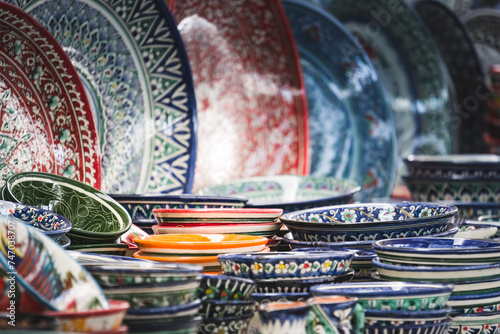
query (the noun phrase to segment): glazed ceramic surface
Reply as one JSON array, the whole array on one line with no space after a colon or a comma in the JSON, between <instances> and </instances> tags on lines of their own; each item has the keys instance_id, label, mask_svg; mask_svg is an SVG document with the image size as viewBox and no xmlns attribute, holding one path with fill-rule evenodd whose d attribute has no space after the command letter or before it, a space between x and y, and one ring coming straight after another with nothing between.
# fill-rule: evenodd
<instances>
[{"instance_id":1,"label":"glazed ceramic surface","mask_svg":"<svg viewBox=\"0 0 500 334\"><path fill-rule=\"evenodd\" d=\"M163 319L171 322L182 319L187 320L197 316L201 301L198 299L195 300L176 305L171 305L153 308L137 309L129 309L125 318L127 322L131 321L138 322L143 322L147 321L154 323Z\"/></svg>"},{"instance_id":2,"label":"glazed ceramic surface","mask_svg":"<svg viewBox=\"0 0 500 334\"><path fill-rule=\"evenodd\" d=\"M207 318L240 317L246 315L250 311L254 312L256 308L256 302L253 300L236 300L232 301L224 300L211 300L207 299L207 300L202 301L201 307L199 311L201 315Z\"/></svg>"},{"instance_id":3,"label":"glazed ceramic surface","mask_svg":"<svg viewBox=\"0 0 500 334\"><path fill-rule=\"evenodd\" d=\"M360 188L354 181L329 177L318 177L286 175L276 175L278 176L258 177L240 179L204 188L199 191L200 194L223 196L239 196L248 198L247 207L273 208L280 208L287 212L299 210L313 207L338 204L346 204L354 201L354 195L359 192Z\"/></svg>"},{"instance_id":4,"label":"glazed ceramic surface","mask_svg":"<svg viewBox=\"0 0 500 334\"><path fill-rule=\"evenodd\" d=\"M311 305L306 302L271 302L260 307L258 311L261 323L259 329L261 334L272 334L276 333L291 334L306 334L306 324L309 313L311 309Z\"/></svg>"},{"instance_id":5,"label":"glazed ceramic surface","mask_svg":"<svg viewBox=\"0 0 500 334\"><path fill-rule=\"evenodd\" d=\"M389 310L365 310L365 321L367 325L374 326L399 325L399 326L412 325L435 324L447 321L452 309L450 306L443 309L419 311L413 310L410 311L406 310L387 311Z\"/></svg>"},{"instance_id":6,"label":"glazed ceramic surface","mask_svg":"<svg viewBox=\"0 0 500 334\"><path fill-rule=\"evenodd\" d=\"M28 172L15 175L8 179L7 190L9 195L17 202L43 208L66 217L72 224L72 230L68 233L72 238L73 245L79 240L85 244L96 243L95 240L109 241L117 238L131 227L131 218L122 206L106 195L88 185L66 178L50 174L42 173Z\"/></svg>"},{"instance_id":7,"label":"glazed ceramic surface","mask_svg":"<svg viewBox=\"0 0 500 334\"><path fill-rule=\"evenodd\" d=\"M0 8L1 23L0 28L3 39L0 54L2 64L0 72L0 133L2 144L0 162L1 177L0 183L2 186L10 175L25 171L39 171L63 175L88 184L99 189L101 185L101 171L99 141L95 128L90 105L81 82L67 55L54 38L39 23L22 11L4 2Z\"/></svg>"},{"instance_id":8,"label":"glazed ceramic surface","mask_svg":"<svg viewBox=\"0 0 500 334\"><path fill-rule=\"evenodd\" d=\"M253 224L249 223L233 224L220 224L214 223L194 224L188 223L183 225L177 224L168 224L168 226L153 225L152 228L155 234L234 234L258 235L272 237L277 234L280 230L282 223L278 222L276 223L271 223Z\"/></svg>"},{"instance_id":9,"label":"glazed ceramic surface","mask_svg":"<svg viewBox=\"0 0 500 334\"><path fill-rule=\"evenodd\" d=\"M241 221L252 222L272 222L278 218L284 210L280 209L250 209L244 208L242 209L154 209L153 212L157 221L161 225L165 223L187 223L189 222L196 223L208 221L223 222L237 222Z\"/></svg>"},{"instance_id":10,"label":"glazed ceramic surface","mask_svg":"<svg viewBox=\"0 0 500 334\"><path fill-rule=\"evenodd\" d=\"M56 328L56 329L64 332L79 332L83 331L88 332L113 331L119 330L126 312L130 305L126 301L110 300L109 303L109 309L77 312L45 312L44 314L55 317L60 321Z\"/></svg>"},{"instance_id":11,"label":"glazed ceramic surface","mask_svg":"<svg viewBox=\"0 0 500 334\"><path fill-rule=\"evenodd\" d=\"M166 318L166 320L152 321L148 319L145 320L127 319L124 320L129 329L129 333L142 333L147 332L151 333L172 334L198 334L198 327L202 321L202 317L200 316L198 317L190 317L189 319L173 320Z\"/></svg>"},{"instance_id":12,"label":"glazed ceramic surface","mask_svg":"<svg viewBox=\"0 0 500 334\"><path fill-rule=\"evenodd\" d=\"M445 308L453 289L454 285L395 282L364 282L362 283L348 283L332 285L320 285L312 287L310 291L313 296L343 295L348 296L354 296L358 298L358 303L366 309L370 309L390 311L404 310L408 311L429 310L441 309Z\"/></svg>"},{"instance_id":13,"label":"glazed ceramic surface","mask_svg":"<svg viewBox=\"0 0 500 334\"><path fill-rule=\"evenodd\" d=\"M102 243L104 244L76 245L68 246L68 250L81 252L86 253L100 254L120 256L125 256L129 248L128 245L118 243L114 243L108 244Z\"/></svg>"},{"instance_id":14,"label":"glazed ceramic surface","mask_svg":"<svg viewBox=\"0 0 500 334\"><path fill-rule=\"evenodd\" d=\"M362 307L357 305L357 297L335 296L330 296L326 297L314 297L309 299L308 302L313 306L309 316L307 327L308 333L316 333L319 331L326 333L337 333L341 328L340 332L349 333L361 333L365 323L364 311Z\"/></svg>"},{"instance_id":15,"label":"glazed ceramic surface","mask_svg":"<svg viewBox=\"0 0 500 334\"><path fill-rule=\"evenodd\" d=\"M63 1L29 0L14 0L13 2L41 23L56 39L66 52L77 70L91 104L99 132L102 154L103 191L115 193L140 193L158 191L175 193L190 192L193 182L196 153L196 132L197 122L194 92L188 59L180 35L168 10L162 0L148 0L140 6L133 2L75 0L70 3Z\"/></svg>"},{"instance_id":16,"label":"glazed ceramic surface","mask_svg":"<svg viewBox=\"0 0 500 334\"><path fill-rule=\"evenodd\" d=\"M481 223L481 222L474 223L472 224L467 222L459 224L460 231L456 234L455 238L461 238L484 239L490 239L494 237L500 237L500 233L498 233L498 227L493 225Z\"/></svg>"},{"instance_id":17,"label":"glazed ceramic surface","mask_svg":"<svg viewBox=\"0 0 500 334\"><path fill-rule=\"evenodd\" d=\"M453 316L453 322L448 333L453 334L462 333L465 331L475 333L488 334L492 333L493 334L498 333L499 329L500 317L500 311L488 313L482 314L483 313L475 314L465 314Z\"/></svg>"},{"instance_id":18,"label":"glazed ceramic surface","mask_svg":"<svg viewBox=\"0 0 500 334\"><path fill-rule=\"evenodd\" d=\"M155 219L153 212L154 209L198 209L221 208L239 208L244 206L247 201L245 198L210 196L203 196L187 194L175 195L146 194L142 195L136 195L110 194L110 196L123 206L129 213L133 220Z\"/></svg>"},{"instance_id":19,"label":"glazed ceramic surface","mask_svg":"<svg viewBox=\"0 0 500 334\"><path fill-rule=\"evenodd\" d=\"M200 285L197 291L197 297L203 300L226 300L230 301L237 300L247 300L256 291L256 285L252 280L230 276L218 275L203 275Z\"/></svg>"},{"instance_id":20,"label":"glazed ceramic surface","mask_svg":"<svg viewBox=\"0 0 500 334\"><path fill-rule=\"evenodd\" d=\"M454 313L475 313L490 312L499 311L500 299L500 291L495 291L495 289L491 289L490 291L470 293L465 294L455 293L453 294L448 302L448 306L452 307Z\"/></svg>"},{"instance_id":21,"label":"glazed ceramic surface","mask_svg":"<svg viewBox=\"0 0 500 334\"><path fill-rule=\"evenodd\" d=\"M485 152L485 146L482 136L485 124L484 115L488 107L488 94L484 73L474 45L466 29L460 20L446 4L432 0L421 0L414 3L413 7L427 27L446 65L456 91L456 98L460 109L459 114L452 116L453 123L459 125L459 143L458 152L462 153Z\"/></svg>"},{"instance_id":22,"label":"glazed ceramic surface","mask_svg":"<svg viewBox=\"0 0 500 334\"><path fill-rule=\"evenodd\" d=\"M400 202L402 203L375 203L325 207L284 214L280 219L288 228L292 232L294 239L306 241L325 241L329 242L362 241L428 235L443 232L447 230L453 217L458 210L454 207L430 203Z\"/></svg>"},{"instance_id":23,"label":"glazed ceramic surface","mask_svg":"<svg viewBox=\"0 0 500 334\"><path fill-rule=\"evenodd\" d=\"M410 176L426 179L432 178L463 179L469 180L480 179L487 179L491 180L500 178L500 156L489 154L459 154L457 155L411 155L404 159L406 165Z\"/></svg>"},{"instance_id":24,"label":"glazed ceramic surface","mask_svg":"<svg viewBox=\"0 0 500 334\"><path fill-rule=\"evenodd\" d=\"M232 179L260 175L293 174L305 174L309 170L307 109L300 67L294 40L279 0L225 2L221 0L197 1L172 1L171 8L187 50L192 69L199 115L199 141L194 188L197 190L209 185L226 182Z\"/></svg>"},{"instance_id":25,"label":"glazed ceramic surface","mask_svg":"<svg viewBox=\"0 0 500 334\"><path fill-rule=\"evenodd\" d=\"M496 263L500 261L500 243L491 241L456 238L407 238L401 239L382 240L377 241L372 245L378 256L383 261L420 265L436 265L443 266L447 265L486 264Z\"/></svg>"},{"instance_id":26,"label":"glazed ceramic surface","mask_svg":"<svg viewBox=\"0 0 500 334\"><path fill-rule=\"evenodd\" d=\"M219 255L218 259L226 275L231 275L254 279L269 279L298 278L331 276L338 275L348 271L352 260L354 256L353 252L332 250L323 252L302 252L284 253L274 252L266 254L231 254Z\"/></svg>"},{"instance_id":27,"label":"glazed ceramic surface","mask_svg":"<svg viewBox=\"0 0 500 334\"><path fill-rule=\"evenodd\" d=\"M367 53L389 94L395 118L399 157L403 158L414 152L432 154L443 154L450 153L451 145L450 123L451 109L450 97L448 93L447 80L448 74L445 65L433 40L424 24L406 2L398 1L388 7L387 2L383 0L372 1L368 0L359 1L341 0L312 0L322 6L340 20L351 33L356 37ZM399 167L399 176L403 175L405 169L402 162ZM377 30L376 34L370 33ZM373 13L377 13L375 18Z\"/></svg>"},{"instance_id":28,"label":"glazed ceramic surface","mask_svg":"<svg viewBox=\"0 0 500 334\"><path fill-rule=\"evenodd\" d=\"M431 201L429 202L444 201L473 202L481 203L492 202L500 202L500 180L490 180L486 179L477 181L471 180L426 179L409 177L405 177L404 181L408 187L411 193L412 200L419 201Z\"/></svg>"},{"instance_id":29,"label":"glazed ceramic surface","mask_svg":"<svg viewBox=\"0 0 500 334\"><path fill-rule=\"evenodd\" d=\"M449 204L457 207L459 211L458 212L457 217L462 218L475 219L480 217L484 215L495 215L500 214L500 204L493 202L489 203L469 202L450 202Z\"/></svg>"},{"instance_id":30,"label":"glazed ceramic surface","mask_svg":"<svg viewBox=\"0 0 500 334\"><path fill-rule=\"evenodd\" d=\"M247 333L248 325L254 314L252 310L243 316L204 319L198 328L198 334L211 334L215 333L234 334Z\"/></svg>"},{"instance_id":31,"label":"glazed ceramic surface","mask_svg":"<svg viewBox=\"0 0 500 334\"><path fill-rule=\"evenodd\" d=\"M451 318L446 321L440 322L435 324L415 325L390 325L382 326L376 325L372 326L366 325L364 331L365 334L396 334L400 333L411 334L447 334L452 322Z\"/></svg>"},{"instance_id":32,"label":"glazed ceramic surface","mask_svg":"<svg viewBox=\"0 0 500 334\"><path fill-rule=\"evenodd\" d=\"M319 8L299 0L289 0L283 3L298 49L306 87L309 116L309 125L311 145L311 174L317 176L332 176L352 179L362 186L360 197L365 201L383 194L387 196L391 193L397 168L397 153L395 125L392 111L386 91L368 56L350 33L333 17ZM326 205L343 204L331 203Z\"/></svg>"},{"instance_id":33,"label":"glazed ceramic surface","mask_svg":"<svg viewBox=\"0 0 500 334\"><path fill-rule=\"evenodd\" d=\"M99 286L86 270L68 255L56 244L50 239L34 228L24 224L12 221L7 217L0 217L0 245L1 249L0 264L19 281L22 286L39 302L50 310L67 311L85 311L102 308L109 308L108 302Z\"/></svg>"}]
</instances>

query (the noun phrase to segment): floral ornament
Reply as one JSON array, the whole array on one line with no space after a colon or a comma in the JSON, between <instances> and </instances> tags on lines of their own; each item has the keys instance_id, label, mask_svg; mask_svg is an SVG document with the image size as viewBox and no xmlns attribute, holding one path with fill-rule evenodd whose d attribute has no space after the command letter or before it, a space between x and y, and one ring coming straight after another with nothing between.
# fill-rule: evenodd
<instances>
[{"instance_id":1,"label":"floral ornament","mask_svg":"<svg viewBox=\"0 0 500 334\"><path fill-rule=\"evenodd\" d=\"M426 207L422 208L422 209L419 214L419 217L428 217L433 215L431 209L427 207Z\"/></svg>"},{"instance_id":2,"label":"floral ornament","mask_svg":"<svg viewBox=\"0 0 500 334\"><path fill-rule=\"evenodd\" d=\"M291 274L295 274L295 272L299 269L299 265L296 264L298 263L292 262L289 264L288 271Z\"/></svg>"},{"instance_id":3,"label":"floral ornament","mask_svg":"<svg viewBox=\"0 0 500 334\"><path fill-rule=\"evenodd\" d=\"M300 273L303 274L310 272L312 268L312 264L308 261L306 259L306 261L302 263L299 265Z\"/></svg>"},{"instance_id":4,"label":"floral ornament","mask_svg":"<svg viewBox=\"0 0 500 334\"><path fill-rule=\"evenodd\" d=\"M351 328L351 318L350 313L351 315L352 308L346 308L348 309L339 310L335 310L333 313L334 317L336 317L337 318L339 323L338 325L341 326L346 326L349 328Z\"/></svg>"},{"instance_id":5,"label":"floral ornament","mask_svg":"<svg viewBox=\"0 0 500 334\"><path fill-rule=\"evenodd\" d=\"M237 275L241 273L241 268L240 264L236 263L233 263L231 267L231 272L232 272Z\"/></svg>"},{"instance_id":6,"label":"floral ornament","mask_svg":"<svg viewBox=\"0 0 500 334\"><path fill-rule=\"evenodd\" d=\"M391 206L392 207L384 208L386 209L381 209L378 214L378 219L381 221L390 221L394 220L396 215L395 208Z\"/></svg>"},{"instance_id":7,"label":"floral ornament","mask_svg":"<svg viewBox=\"0 0 500 334\"><path fill-rule=\"evenodd\" d=\"M357 215L354 209L345 209L344 210L341 214L342 220L347 223L352 223L356 222Z\"/></svg>"},{"instance_id":8,"label":"floral ornament","mask_svg":"<svg viewBox=\"0 0 500 334\"><path fill-rule=\"evenodd\" d=\"M311 271L312 270L313 272L317 272L321 267L321 263L318 261L314 261L312 265Z\"/></svg>"},{"instance_id":9,"label":"floral ornament","mask_svg":"<svg viewBox=\"0 0 500 334\"><path fill-rule=\"evenodd\" d=\"M285 263L283 262L285 261L279 261L279 263L275 264L275 271L277 274L286 273L288 272L289 264Z\"/></svg>"},{"instance_id":10,"label":"floral ornament","mask_svg":"<svg viewBox=\"0 0 500 334\"><path fill-rule=\"evenodd\" d=\"M257 275L263 272L264 270L264 265L263 265L260 263L254 262L251 266L251 270L254 275Z\"/></svg>"},{"instance_id":11,"label":"floral ornament","mask_svg":"<svg viewBox=\"0 0 500 334\"><path fill-rule=\"evenodd\" d=\"M336 266L336 261L332 261L328 259L326 260L321 265L321 272L325 273L329 271L334 269Z\"/></svg>"},{"instance_id":12,"label":"floral ornament","mask_svg":"<svg viewBox=\"0 0 500 334\"><path fill-rule=\"evenodd\" d=\"M318 214L311 214L309 217L309 222L317 223L321 223L323 222L320 215Z\"/></svg>"}]
</instances>

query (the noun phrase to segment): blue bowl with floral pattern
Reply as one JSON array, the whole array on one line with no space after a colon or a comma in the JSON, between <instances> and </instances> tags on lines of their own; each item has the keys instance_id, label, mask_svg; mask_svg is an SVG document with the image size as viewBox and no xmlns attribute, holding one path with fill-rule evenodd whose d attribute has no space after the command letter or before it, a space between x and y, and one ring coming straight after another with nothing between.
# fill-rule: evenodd
<instances>
[{"instance_id":1,"label":"blue bowl with floral pattern","mask_svg":"<svg viewBox=\"0 0 500 334\"><path fill-rule=\"evenodd\" d=\"M299 278L331 276L338 275L346 272L349 268L352 260L354 256L353 252L337 250L327 250L329 251L313 252L257 253L243 254L227 254L219 255L218 259L226 275L236 276L254 279L270 279Z\"/></svg>"},{"instance_id":2,"label":"blue bowl with floral pattern","mask_svg":"<svg viewBox=\"0 0 500 334\"><path fill-rule=\"evenodd\" d=\"M296 240L338 242L376 240L396 238L424 236L444 232L452 225L452 219L458 211L457 207L423 202L402 202L398 203L374 203L343 205L323 207L283 214L280 219L288 228Z\"/></svg>"},{"instance_id":3,"label":"blue bowl with floral pattern","mask_svg":"<svg viewBox=\"0 0 500 334\"><path fill-rule=\"evenodd\" d=\"M222 275L207 275L203 275L199 286L197 290L197 298L204 300L226 300L230 301L235 300L246 300L250 298L251 294L256 291L256 286L255 282L249 279Z\"/></svg>"}]
</instances>

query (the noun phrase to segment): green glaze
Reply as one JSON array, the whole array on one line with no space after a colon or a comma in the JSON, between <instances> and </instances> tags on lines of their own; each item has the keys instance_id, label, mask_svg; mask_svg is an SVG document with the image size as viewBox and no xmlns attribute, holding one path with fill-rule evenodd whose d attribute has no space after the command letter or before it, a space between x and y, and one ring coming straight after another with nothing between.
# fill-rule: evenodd
<instances>
[{"instance_id":1,"label":"green glaze","mask_svg":"<svg viewBox=\"0 0 500 334\"><path fill-rule=\"evenodd\" d=\"M118 237L129 230L131 226L131 217L121 205L105 194L83 183L66 178L46 173L27 172L17 174L8 179L6 191L15 202L40 207L66 217L72 224L72 228L69 234L74 244L87 243L82 239L104 239L109 240Z\"/></svg>"},{"instance_id":2,"label":"green glaze","mask_svg":"<svg viewBox=\"0 0 500 334\"><path fill-rule=\"evenodd\" d=\"M362 299L358 297L358 304L362 306L365 309L373 309L390 311L403 310L412 310L419 311L439 309L445 307L450 295L448 294L442 294L444 295L429 296L423 297L407 298L401 297L397 299L384 298L376 299L373 298L369 299Z\"/></svg>"},{"instance_id":3,"label":"green glaze","mask_svg":"<svg viewBox=\"0 0 500 334\"><path fill-rule=\"evenodd\" d=\"M334 322L330 316L325 313L319 304L313 304L306 323L306 334L315 334L319 333L326 334L339 334L349 332L355 334L361 334L364 330L364 308L359 304L357 304L351 314L347 317L342 317L342 315L346 315L350 313L350 309L338 314L340 321L340 323Z\"/></svg>"}]
</instances>

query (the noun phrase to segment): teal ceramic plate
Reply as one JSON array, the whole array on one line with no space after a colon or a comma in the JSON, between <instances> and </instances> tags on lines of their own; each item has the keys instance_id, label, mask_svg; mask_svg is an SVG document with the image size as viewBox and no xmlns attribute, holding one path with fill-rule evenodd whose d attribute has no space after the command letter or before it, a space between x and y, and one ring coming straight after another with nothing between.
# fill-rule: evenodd
<instances>
[{"instance_id":1,"label":"teal ceramic plate","mask_svg":"<svg viewBox=\"0 0 500 334\"><path fill-rule=\"evenodd\" d=\"M360 199L367 200L382 194L390 195L396 174L397 154L395 126L392 111L387 94L367 55L351 34L334 18L320 8L299 0L282 1L297 44L305 82L308 105L311 153L311 174L317 176L332 176L340 178L349 178L362 185Z\"/></svg>"},{"instance_id":2,"label":"teal ceramic plate","mask_svg":"<svg viewBox=\"0 0 500 334\"><path fill-rule=\"evenodd\" d=\"M96 118L101 141L102 163L102 191L109 193L132 193L157 192L182 193L191 191L196 155L196 131L197 123L194 91L188 59L176 25L163 0L121 1L91 0L13 0L12 2L40 22L56 39L66 52L77 70L84 85Z\"/></svg>"},{"instance_id":3,"label":"teal ceramic plate","mask_svg":"<svg viewBox=\"0 0 500 334\"><path fill-rule=\"evenodd\" d=\"M400 160L412 153L444 154L450 153L451 145L450 123L451 107L448 89L448 74L442 58L427 29L416 13L405 2L398 0L389 3L384 0L310 0L320 4L342 22L351 33L356 37L367 53L389 94L395 118L399 158ZM401 161L398 170L400 176L405 173L405 166Z\"/></svg>"},{"instance_id":4,"label":"teal ceramic plate","mask_svg":"<svg viewBox=\"0 0 500 334\"><path fill-rule=\"evenodd\" d=\"M67 311L83 311L100 308L109 308L108 302L99 286L87 271L61 249L58 245L31 226L12 220L8 217L2 216L0 220L0 265L7 269L7 273L12 273L23 287L44 306L52 310Z\"/></svg>"},{"instance_id":5,"label":"teal ceramic plate","mask_svg":"<svg viewBox=\"0 0 500 334\"><path fill-rule=\"evenodd\" d=\"M7 180L6 191L8 197L15 202L39 207L67 218L72 224L72 228L68 235L71 239L73 245L96 243L106 243L115 240L130 229L131 219L129 215L121 205L105 194L87 185L67 178L45 173L26 172L14 175Z\"/></svg>"}]
</instances>

